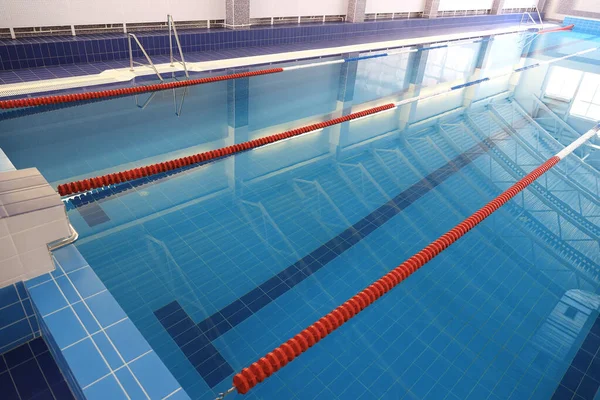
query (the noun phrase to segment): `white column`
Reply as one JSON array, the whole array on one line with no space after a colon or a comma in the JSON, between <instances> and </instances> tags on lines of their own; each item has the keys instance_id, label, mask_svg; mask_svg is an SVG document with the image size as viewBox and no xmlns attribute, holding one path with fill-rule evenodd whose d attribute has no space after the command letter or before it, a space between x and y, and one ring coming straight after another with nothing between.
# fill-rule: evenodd
<instances>
[{"instance_id":1,"label":"white column","mask_svg":"<svg viewBox=\"0 0 600 400\"><path fill-rule=\"evenodd\" d=\"M440 0L426 0L423 15L424 18L436 18L438 13L439 6Z\"/></svg>"},{"instance_id":2,"label":"white column","mask_svg":"<svg viewBox=\"0 0 600 400\"><path fill-rule=\"evenodd\" d=\"M346 18L346 22L364 22L366 5L366 0L348 0L348 8Z\"/></svg>"}]
</instances>

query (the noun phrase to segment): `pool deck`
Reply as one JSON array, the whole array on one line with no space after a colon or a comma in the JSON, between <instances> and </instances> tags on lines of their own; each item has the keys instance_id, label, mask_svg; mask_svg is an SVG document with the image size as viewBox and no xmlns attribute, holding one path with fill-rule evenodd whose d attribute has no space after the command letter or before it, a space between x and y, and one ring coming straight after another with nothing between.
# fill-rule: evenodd
<instances>
[{"instance_id":1,"label":"pool deck","mask_svg":"<svg viewBox=\"0 0 600 400\"><path fill-rule=\"evenodd\" d=\"M532 29L532 25L521 25L513 23L505 23L460 27L417 28L412 30L404 30L400 33L384 34L335 40L256 47L248 47L215 51L189 53L185 54L188 71L193 74L210 72L237 67L252 66L338 56L343 54L366 52L441 42L470 39L485 36L522 32ZM154 72L150 66L136 66L131 72L128 59L103 62L13 70L0 72L0 98L52 91L80 88L87 88L91 86L124 83L128 86L135 77L145 77L156 81ZM151 57L158 71L164 75L183 72L183 65L176 62L172 67L169 61L169 56L160 55ZM136 59L141 62L146 60Z\"/></svg>"}]
</instances>

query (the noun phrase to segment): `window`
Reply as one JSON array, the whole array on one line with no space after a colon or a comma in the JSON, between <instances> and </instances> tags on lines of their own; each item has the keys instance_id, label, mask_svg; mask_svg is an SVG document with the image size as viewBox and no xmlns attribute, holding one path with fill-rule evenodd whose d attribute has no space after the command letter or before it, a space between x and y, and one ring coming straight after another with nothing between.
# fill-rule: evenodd
<instances>
[{"instance_id":1,"label":"window","mask_svg":"<svg viewBox=\"0 0 600 400\"><path fill-rule=\"evenodd\" d=\"M578 92L577 93L571 109L571 114L596 120L600 120L600 75L589 73L585 73Z\"/></svg>"},{"instance_id":2,"label":"window","mask_svg":"<svg viewBox=\"0 0 600 400\"><path fill-rule=\"evenodd\" d=\"M562 67L553 67L547 85L545 94L548 96L559 99L569 101L574 97L582 75L581 71L574 70Z\"/></svg>"}]
</instances>

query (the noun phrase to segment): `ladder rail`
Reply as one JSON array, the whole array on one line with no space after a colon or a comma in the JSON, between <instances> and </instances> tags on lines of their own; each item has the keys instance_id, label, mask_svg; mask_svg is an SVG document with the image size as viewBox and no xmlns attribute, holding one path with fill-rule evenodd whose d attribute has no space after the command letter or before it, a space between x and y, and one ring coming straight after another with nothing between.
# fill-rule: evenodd
<instances>
[{"instance_id":1,"label":"ladder rail","mask_svg":"<svg viewBox=\"0 0 600 400\"><path fill-rule=\"evenodd\" d=\"M170 59L171 66L173 66L174 60L172 44L172 32L174 35L175 39L179 53L186 77L189 79L189 74L187 68L180 41L178 33L172 15L167 15L168 20L169 32Z\"/></svg>"},{"instance_id":2,"label":"ladder rail","mask_svg":"<svg viewBox=\"0 0 600 400\"><path fill-rule=\"evenodd\" d=\"M149 64L154 71L157 75L161 82L164 81L162 77L148 54L135 34L131 33L128 33L128 41L130 60L130 70L134 72L134 64L145 65L145 64L133 61L133 57L132 44L131 39L133 38L137 44L147 60Z\"/></svg>"}]
</instances>

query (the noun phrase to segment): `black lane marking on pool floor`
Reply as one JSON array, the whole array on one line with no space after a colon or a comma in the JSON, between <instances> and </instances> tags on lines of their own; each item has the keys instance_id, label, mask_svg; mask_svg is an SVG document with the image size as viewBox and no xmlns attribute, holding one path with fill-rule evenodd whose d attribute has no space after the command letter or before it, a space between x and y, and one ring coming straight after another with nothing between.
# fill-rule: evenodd
<instances>
[{"instance_id":1,"label":"black lane marking on pool floor","mask_svg":"<svg viewBox=\"0 0 600 400\"><path fill-rule=\"evenodd\" d=\"M212 344L213 340L221 336L306 279L342 253L352 247L378 228L449 178L456 172L469 164L496 145L489 139L477 144L428 175L329 241L235 301L196 325L178 302L174 301L155 311L155 315L211 389L234 371ZM496 139L508 138L508 134L502 132L492 137Z\"/></svg>"},{"instance_id":2,"label":"black lane marking on pool floor","mask_svg":"<svg viewBox=\"0 0 600 400\"><path fill-rule=\"evenodd\" d=\"M593 400L600 387L600 316L598 316L589 332L553 395L552 400L564 400L568 399L589 400Z\"/></svg>"},{"instance_id":3,"label":"black lane marking on pool floor","mask_svg":"<svg viewBox=\"0 0 600 400\"><path fill-rule=\"evenodd\" d=\"M97 225L110 221L110 219L98 203L94 202L80 206L78 209L79 212L89 227L91 228Z\"/></svg>"}]
</instances>

